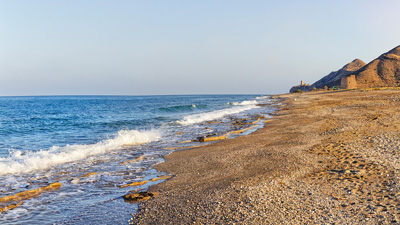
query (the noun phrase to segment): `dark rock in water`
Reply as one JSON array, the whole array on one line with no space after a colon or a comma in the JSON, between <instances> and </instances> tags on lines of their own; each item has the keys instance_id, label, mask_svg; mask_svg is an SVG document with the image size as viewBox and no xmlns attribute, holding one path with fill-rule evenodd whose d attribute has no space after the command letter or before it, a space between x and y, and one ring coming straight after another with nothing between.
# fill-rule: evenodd
<instances>
[{"instance_id":1,"label":"dark rock in water","mask_svg":"<svg viewBox=\"0 0 400 225\"><path fill-rule=\"evenodd\" d=\"M131 183L120 186L118 187L123 188L130 186L138 186L146 184L148 181L147 180L143 180L145 181L135 182Z\"/></svg>"},{"instance_id":2,"label":"dark rock in water","mask_svg":"<svg viewBox=\"0 0 400 225\"><path fill-rule=\"evenodd\" d=\"M224 135L220 135L222 136L216 136L212 137L208 136L204 137L199 137L195 140L194 141L200 142L204 142L217 141L226 139L228 138Z\"/></svg>"},{"instance_id":3,"label":"dark rock in water","mask_svg":"<svg viewBox=\"0 0 400 225\"><path fill-rule=\"evenodd\" d=\"M156 181L169 179L173 176L169 175L162 175L164 176L159 176L150 180L150 181L154 181L152 182Z\"/></svg>"},{"instance_id":4,"label":"dark rock in water","mask_svg":"<svg viewBox=\"0 0 400 225\"><path fill-rule=\"evenodd\" d=\"M8 206L0 208L0 212L3 212L7 210L11 210L16 208L23 203L22 201L16 204L12 204Z\"/></svg>"},{"instance_id":5,"label":"dark rock in water","mask_svg":"<svg viewBox=\"0 0 400 225\"><path fill-rule=\"evenodd\" d=\"M208 138L204 136L200 137L198 137L194 140L192 141L197 142L203 142L205 138Z\"/></svg>"},{"instance_id":6,"label":"dark rock in water","mask_svg":"<svg viewBox=\"0 0 400 225\"><path fill-rule=\"evenodd\" d=\"M149 199L158 195L158 193L154 192L150 192L145 191L141 192L128 194L123 196L124 200L132 203L136 203L137 202L149 200Z\"/></svg>"},{"instance_id":7,"label":"dark rock in water","mask_svg":"<svg viewBox=\"0 0 400 225\"><path fill-rule=\"evenodd\" d=\"M63 185L59 182L55 182L57 183L53 183L45 187L41 187L36 189L29 190L20 192L13 195L5 196L0 198L0 203L4 203L13 202L17 201L26 200L39 197L43 192L48 192L57 190Z\"/></svg>"}]
</instances>

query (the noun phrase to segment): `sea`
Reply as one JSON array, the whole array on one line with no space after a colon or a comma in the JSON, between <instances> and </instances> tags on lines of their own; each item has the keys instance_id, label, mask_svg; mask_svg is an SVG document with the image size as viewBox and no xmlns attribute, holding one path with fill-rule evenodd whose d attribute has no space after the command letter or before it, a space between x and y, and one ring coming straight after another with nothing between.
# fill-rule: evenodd
<instances>
[{"instance_id":1,"label":"sea","mask_svg":"<svg viewBox=\"0 0 400 225\"><path fill-rule=\"evenodd\" d=\"M144 190L164 180L150 181L151 179L168 174L154 169L153 166L164 161L164 156L172 152L208 144L213 142L198 142L203 137L214 137L229 133L228 138L234 138L240 135L246 135L262 127L265 121L279 103L267 95L184 95L180 96L52 96L0 97L0 224L126 224L138 210L138 204L124 201L123 196L134 190ZM5 197L31 190L41 190L48 185L59 182L62 186L53 190L45 190L24 200L12 199L8 201ZM139 186L120 187L128 184L147 180L147 183ZM1 209L14 204L16 207L8 208L1 213Z\"/></svg>"}]
</instances>

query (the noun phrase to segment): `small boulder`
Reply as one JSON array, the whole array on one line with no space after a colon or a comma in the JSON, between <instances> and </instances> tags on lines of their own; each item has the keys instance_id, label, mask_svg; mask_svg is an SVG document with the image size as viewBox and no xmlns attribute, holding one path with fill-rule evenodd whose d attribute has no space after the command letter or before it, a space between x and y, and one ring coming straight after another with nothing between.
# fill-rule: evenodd
<instances>
[{"instance_id":1,"label":"small boulder","mask_svg":"<svg viewBox=\"0 0 400 225\"><path fill-rule=\"evenodd\" d=\"M124 200L133 203L137 203L137 202L149 200L149 199L158 195L159 194L155 192L151 192L143 191L144 192L133 193L125 195L123 197Z\"/></svg>"}]
</instances>

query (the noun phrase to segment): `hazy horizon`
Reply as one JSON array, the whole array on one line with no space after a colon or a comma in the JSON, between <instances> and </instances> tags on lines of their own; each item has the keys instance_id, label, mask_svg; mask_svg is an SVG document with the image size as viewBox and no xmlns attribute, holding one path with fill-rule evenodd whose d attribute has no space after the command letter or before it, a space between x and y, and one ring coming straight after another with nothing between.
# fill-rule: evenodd
<instances>
[{"instance_id":1,"label":"hazy horizon","mask_svg":"<svg viewBox=\"0 0 400 225\"><path fill-rule=\"evenodd\" d=\"M171 95L234 94L268 94L287 93L291 86L299 84L301 79L310 84L357 58L367 63L400 44L400 30L396 29L400 16L396 11L400 6L400 2L394 0L381 2L356 0L336 2L308 1L288 1L284 2L268 1L201 1L197 2L177 1L148 1L144 2L123 0L115 1L10 1L0 0L0 26L3 32L0 38L0 96L107 95Z\"/></svg>"},{"instance_id":2,"label":"hazy horizon","mask_svg":"<svg viewBox=\"0 0 400 225\"><path fill-rule=\"evenodd\" d=\"M256 93L250 94L246 93L238 94L220 94L217 93L213 94L111 94L107 95L101 94L86 94L80 95L82 94L68 94L64 95L64 94L57 95L53 95L49 94L49 95L45 94L41 95L4 95L0 96L0 98L25 97L81 97L79 96L86 97L93 97L100 96L98 97L105 96L110 97L114 96L118 97L119 96L124 97L122 96L137 97L145 97L166 96L219 96L217 95L226 96L235 96L235 95L239 96L243 95L244 96L248 95L249 96L253 96L251 95L258 96L262 95L269 96L267 95L272 95L274 94L260 93Z\"/></svg>"}]
</instances>

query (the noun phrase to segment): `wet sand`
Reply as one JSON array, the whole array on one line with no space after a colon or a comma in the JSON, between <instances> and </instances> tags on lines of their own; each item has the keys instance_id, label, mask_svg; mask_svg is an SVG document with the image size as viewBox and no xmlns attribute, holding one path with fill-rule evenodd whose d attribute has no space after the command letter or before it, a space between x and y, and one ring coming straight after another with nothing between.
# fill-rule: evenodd
<instances>
[{"instance_id":1,"label":"wet sand","mask_svg":"<svg viewBox=\"0 0 400 225\"><path fill-rule=\"evenodd\" d=\"M145 202L140 203L140 211L132 219L133 224L315 224L357 224L400 223L400 187L399 180L400 158L400 90L354 90L319 93L292 94L276 96L283 99L284 104L272 119L264 127L249 135L221 141L207 146L187 150L177 151L167 156L165 162L156 166L157 170L173 174L172 178L160 184L151 187L149 191L158 193L157 197Z\"/></svg>"}]
</instances>

